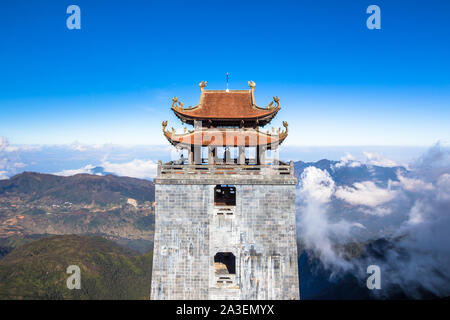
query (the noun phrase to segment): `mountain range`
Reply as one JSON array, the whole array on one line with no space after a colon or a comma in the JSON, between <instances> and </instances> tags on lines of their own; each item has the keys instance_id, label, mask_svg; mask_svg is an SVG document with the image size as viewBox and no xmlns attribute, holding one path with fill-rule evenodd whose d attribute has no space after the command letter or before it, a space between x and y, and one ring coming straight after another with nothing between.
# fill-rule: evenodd
<instances>
[{"instance_id":1,"label":"mountain range","mask_svg":"<svg viewBox=\"0 0 450 320\"><path fill-rule=\"evenodd\" d=\"M109 175L102 176L98 175L80 174L67 177L29 172L25 172L4 180L0 180L0 239L15 236L27 237L32 235L65 234L81 234L100 235L123 244L133 245L135 249L146 251L152 248L154 225L154 185L152 181Z\"/></svg>"},{"instance_id":2,"label":"mountain range","mask_svg":"<svg viewBox=\"0 0 450 320\"><path fill-rule=\"evenodd\" d=\"M132 299L148 297L154 225L154 185L152 181L105 174L101 167L93 174L79 174L67 177L29 172L22 173L0 182L0 293L5 298L72 299L111 298L118 299L127 298ZM336 297L347 299L360 298L374 298L369 295L362 295L365 289L358 279L349 275L337 281L331 281L329 272L320 268L319 260L303 251L299 255L300 284L302 297L317 299L332 299ZM384 187L391 181L398 181L397 172L407 172L404 167L385 167L362 164L341 166L339 161L323 160L311 163L299 161L294 164L295 176L300 178L305 169L311 166L327 171L337 185L349 186L357 182L371 180ZM64 289L64 265L87 260L82 269L86 276L84 290L78 293ZM138 288L134 292L129 285L133 284ZM366 246L362 241L357 247ZM119 289L115 292L112 284ZM50 287L49 282L57 285Z\"/></svg>"},{"instance_id":3,"label":"mountain range","mask_svg":"<svg viewBox=\"0 0 450 320\"><path fill-rule=\"evenodd\" d=\"M24 172L5 180L0 180L0 197L11 197L15 196L25 198L28 202L37 200L45 202L59 203L70 202L74 204L95 204L100 205L119 204L128 198L132 198L142 202L147 201L154 201L154 185L151 181L127 177L121 177L109 174L103 175L79 174L67 177L48 174L44 174L32 172Z\"/></svg>"}]
</instances>

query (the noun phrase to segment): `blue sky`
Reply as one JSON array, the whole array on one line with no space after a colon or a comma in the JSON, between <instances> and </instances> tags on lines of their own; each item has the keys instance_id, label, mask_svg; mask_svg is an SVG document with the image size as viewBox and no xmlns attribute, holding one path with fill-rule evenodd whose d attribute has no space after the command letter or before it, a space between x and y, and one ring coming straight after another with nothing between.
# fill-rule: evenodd
<instances>
[{"instance_id":1,"label":"blue sky","mask_svg":"<svg viewBox=\"0 0 450 320\"><path fill-rule=\"evenodd\" d=\"M246 89L248 80L256 81L256 101L261 106L268 104L274 95L279 96L283 108L272 125L279 126L283 120L289 121L290 135L285 144L305 146L378 146L382 145L429 146L440 140L444 145L450 142L450 4L447 0L415 1L327 1L323 0L309 1L97 1L38 1L2 0L0 6L0 135L7 137L11 144L66 144L75 141L90 144L167 144L161 133L161 120L169 120L169 126L182 127L170 111L171 98L176 95L187 105L195 105L199 98L198 82L207 80L209 89L225 89L225 72L230 72L230 89ZM81 30L67 30L66 25L66 7L76 3L81 9ZM376 3L381 9L381 30L368 30L366 26L366 7Z\"/></svg>"}]
</instances>

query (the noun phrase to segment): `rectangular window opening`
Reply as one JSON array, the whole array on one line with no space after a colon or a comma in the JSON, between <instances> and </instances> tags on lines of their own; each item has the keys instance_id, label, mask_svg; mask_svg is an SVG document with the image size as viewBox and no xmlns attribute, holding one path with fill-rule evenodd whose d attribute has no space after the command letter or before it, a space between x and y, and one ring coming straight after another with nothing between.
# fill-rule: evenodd
<instances>
[{"instance_id":1,"label":"rectangular window opening","mask_svg":"<svg viewBox=\"0 0 450 320\"><path fill-rule=\"evenodd\" d=\"M217 206L236 206L236 188L235 186L227 185L217 185L214 189L214 205Z\"/></svg>"}]
</instances>

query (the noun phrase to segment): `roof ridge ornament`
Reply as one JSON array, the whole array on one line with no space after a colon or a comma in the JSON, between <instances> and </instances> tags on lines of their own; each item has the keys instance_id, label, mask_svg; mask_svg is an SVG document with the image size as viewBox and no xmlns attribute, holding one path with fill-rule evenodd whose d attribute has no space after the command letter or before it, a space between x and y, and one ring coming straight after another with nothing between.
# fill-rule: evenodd
<instances>
[{"instance_id":1,"label":"roof ridge ornament","mask_svg":"<svg viewBox=\"0 0 450 320\"><path fill-rule=\"evenodd\" d=\"M207 84L207 81L201 81L199 84L200 87L202 92L204 91Z\"/></svg>"},{"instance_id":2,"label":"roof ridge ornament","mask_svg":"<svg viewBox=\"0 0 450 320\"><path fill-rule=\"evenodd\" d=\"M279 108L280 104L279 103L279 97L274 95L272 103L271 101L267 107L266 105L266 109L268 109ZM274 104L275 102L275 106Z\"/></svg>"},{"instance_id":3,"label":"roof ridge ornament","mask_svg":"<svg viewBox=\"0 0 450 320\"><path fill-rule=\"evenodd\" d=\"M178 110L182 109L183 105L183 103L177 99L179 98L177 97L173 97L172 100L172 108L176 110Z\"/></svg>"},{"instance_id":4,"label":"roof ridge ornament","mask_svg":"<svg viewBox=\"0 0 450 320\"><path fill-rule=\"evenodd\" d=\"M288 134L288 123L287 121L283 121L282 123L285 129L284 131L281 131L281 129L278 129L278 135L283 138L285 138Z\"/></svg>"},{"instance_id":5,"label":"roof ridge ornament","mask_svg":"<svg viewBox=\"0 0 450 320\"><path fill-rule=\"evenodd\" d=\"M248 84L251 90L251 94L252 102L253 105L256 105L255 100L254 93L256 84L255 83L253 80L249 80L251 81L248 81Z\"/></svg>"},{"instance_id":6,"label":"roof ridge ornament","mask_svg":"<svg viewBox=\"0 0 450 320\"><path fill-rule=\"evenodd\" d=\"M162 122L162 130L165 135L169 137L171 137L176 134L176 129L172 127L170 131L168 130L166 130L168 121L167 120Z\"/></svg>"},{"instance_id":7,"label":"roof ridge ornament","mask_svg":"<svg viewBox=\"0 0 450 320\"><path fill-rule=\"evenodd\" d=\"M162 129L164 133L167 126L167 121L168 120L162 122Z\"/></svg>"}]
</instances>

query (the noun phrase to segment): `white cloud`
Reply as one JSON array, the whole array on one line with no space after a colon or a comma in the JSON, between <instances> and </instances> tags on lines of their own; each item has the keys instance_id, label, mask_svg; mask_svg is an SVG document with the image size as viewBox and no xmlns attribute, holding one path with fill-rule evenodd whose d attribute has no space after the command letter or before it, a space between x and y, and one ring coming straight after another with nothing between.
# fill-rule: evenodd
<instances>
[{"instance_id":1,"label":"white cloud","mask_svg":"<svg viewBox=\"0 0 450 320\"><path fill-rule=\"evenodd\" d=\"M37 151L42 149L42 146L34 145L25 145L11 146L7 138L5 137L0 137L0 152L10 153L14 152L23 151Z\"/></svg>"},{"instance_id":2,"label":"white cloud","mask_svg":"<svg viewBox=\"0 0 450 320\"><path fill-rule=\"evenodd\" d=\"M0 152L11 152L18 151L19 149L18 147L12 146L9 143L9 142L6 137L0 137Z\"/></svg>"},{"instance_id":3,"label":"white cloud","mask_svg":"<svg viewBox=\"0 0 450 320\"><path fill-rule=\"evenodd\" d=\"M9 178L6 174L8 173L5 171L0 171L0 180L8 179Z\"/></svg>"},{"instance_id":4,"label":"white cloud","mask_svg":"<svg viewBox=\"0 0 450 320\"><path fill-rule=\"evenodd\" d=\"M392 167L400 166L399 164L392 160L385 158L380 155L376 153L368 152L363 152L362 151L363 155L362 159L356 159L352 154L348 153L341 157L339 162L334 165L336 168L345 167L349 167L353 168L355 167L359 167L364 164L371 166Z\"/></svg>"},{"instance_id":5,"label":"white cloud","mask_svg":"<svg viewBox=\"0 0 450 320\"><path fill-rule=\"evenodd\" d=\"M347 270L351 267L351 263L345 260L335 249L333 245L335 241L349 238L351 227L365 228L361 223L352 223L345 220L341 220L337 222L331 222L327 214L328 204L335 190L335 183L327 171L312 167L307 167L301 175L301 186L298 192L299 208L298 212L299 214L297 227L299 231L298 234L301 239L300 241L307 250L311 250L320 257L321 261L327 266L330 265L337 266L342 270Z\"/></svg>"},{"instance_id":6,"label":"white cloud","mask_svg":"<svg viewBox=\"0 0 450 320\"><path fill-rule=\"evenodd\" d=\"M108 161L103 161L101 165L105 170L107 172L111 172L116 174L120 176L125 176L139 178L143 179L148 178L153 178L156 174L157 167L157 163L151 160L146 160L148 161L137 159L132 160L132 161L124 163L112 163Z\"/></svg>"},{"instance_id":7,"label":"white cloud","mask_svg":"<svg viewBox=\"0 0 450 320\"><path fill-rule=\"evenodd\" d=\"M88 150L88 146L82 144L77 141L74 141L73 143L69 145L69 148L76 151L83 152L87 151Z\"/></svg>"},{"instance_id":8,"label":"white cloud","mask_svg":"<svg viewBox=\"0 0 450 320\"><path fill-rule=\"evenodd\" d=\"M346 153L342 158L341 156L340 162L336 163L335 166L337 168L346 166L353 167L357 167L361 166L361 163L354 158L350 153Z\"/></svg>"},{"instance_id":9,"label":"white cloud","mask_svg":"<svg viewBox=\"0 0 450 320\"><path fill-rule=\"evenodd\" d=\"M334 193L335 185L334 181L326 170L322 170L315 167L310 166L305 169L303 173L301 178L302 188L302 192L309 198L311 198L320 203L325 203L329 201L333 193Z\"/></svg>"},{"instance_id":10,"label":"white cloud","mask_svg":"<svg viewBox=\"0 0 450 320\"><path fill-rule=\"evenodd\" d=\"M104 159L99 166L103 168L105 172L109 172L115 174L119 176L125 176L137 178L146 179L153 178L156 174L157 167L157 163L151 160L145 160L135 159L129 162L119 163L113 163ZM72 169L64 170L54 174L65 176L69 176L77 174L85 173L92 174L93 170L96 166L90 164L78 169Z\"/></svg>"},{"instance_id":11,"label":"white cloud","mask_svg":"<svg viewBox=\"0 0 450 320\"><path fill-rule=\"evenodd\" d=\"M450 201L450 174L446 173L440 176L437 182L437 185L439 189L437 193L437 199L440 201Z\"/></svg>"},{"instance_id":12,"label":"white cloud","mask_svg":"<svg viewBox=\"0 0 450 320\"><path fill-rule=\"evenodd\" d=\"M84 173L91 174L92 170L95 166L89 164L79 169L71 169L65 170L55 173L57 175L66 176L70 176Z\"/></svg>"},{"instance_id":13,"label":"white cloud","mask_svg":"<svg viewBox=\"0 0 450 320\"><path fill-rule=\"evenodd\" d=\"M411 191L416 191L414 192L429 190L433 190L434 188L433 184L419 179L402 176L400 172L397 172L397 177L400 181L391 183L396 186L401 186L404 190Z\"/></svg>"},{"instance_id":14,"label":"white cloud","mask_svg":"<svg viewBox=\"0 0 450 320\"><path fill-rule=\"evenodd\" d=\"M380 206L381 207L374 207L366 208L362 208L360 211L368 215L371 215L381 217L388 215L392 213L392 209L393 208Z\"/></svg>"},{"instance_id":15,"label":"white cloud","mask_svg":"<svg viewBox=\"0 0 450 320\"><path fill-rule=\"evenodd\" d=\"M378 154L374 153L367 152L363 152L364 155L366 159L365 158L365 163L372 165L380 166L385 167L394 167L399 165L395 162L391 160L384 158Z\"/></svg>"},{"instance_id":16,"label":"white cloud","mask_svg":"<svg viewBox=\"0 0 450 320\"><path fill-rule=\"evenodd\" d=\"M24 163L20 162L16 162L12 165L17 168L22 168L28 166Z\"/></svg>"},{"instance_id":17,"label":"white cloud","mask_svg":"<svg viewBox=\"0 0 450 320\"><path fill-rule=\"evenodd\" d=\"M357 161L353 161L349 163L348 166L351 167L360 167L361 165L361 163Z\"/></svg>"},{"instance_id":18,"label":"white cloud","mask_svg":"<svg viewBox=\"0 0 450 320\"><path fill-rule=\"evenodd\" d=\"M406 224L411 225L416 225L424 222L424 218L423 213L425 209L424 205L422 201L416 201L409 213L409 218Z\"/></svg>"},{"instance_id":19,"label":"white cloud","mask_svg":"<svg viewBox=\"0 0 450 320\"><path fill-rule=\"evenodd\" d=\"M385 203L395 198L398 192L389 188L385 189L376 186L374 182L370 181L365 181L363 182L354 183L352 187L344 186L338 187L335 193L336 197L352 205L362 205L371 207L375 207Z\"/></svg>"}]
</instances>

